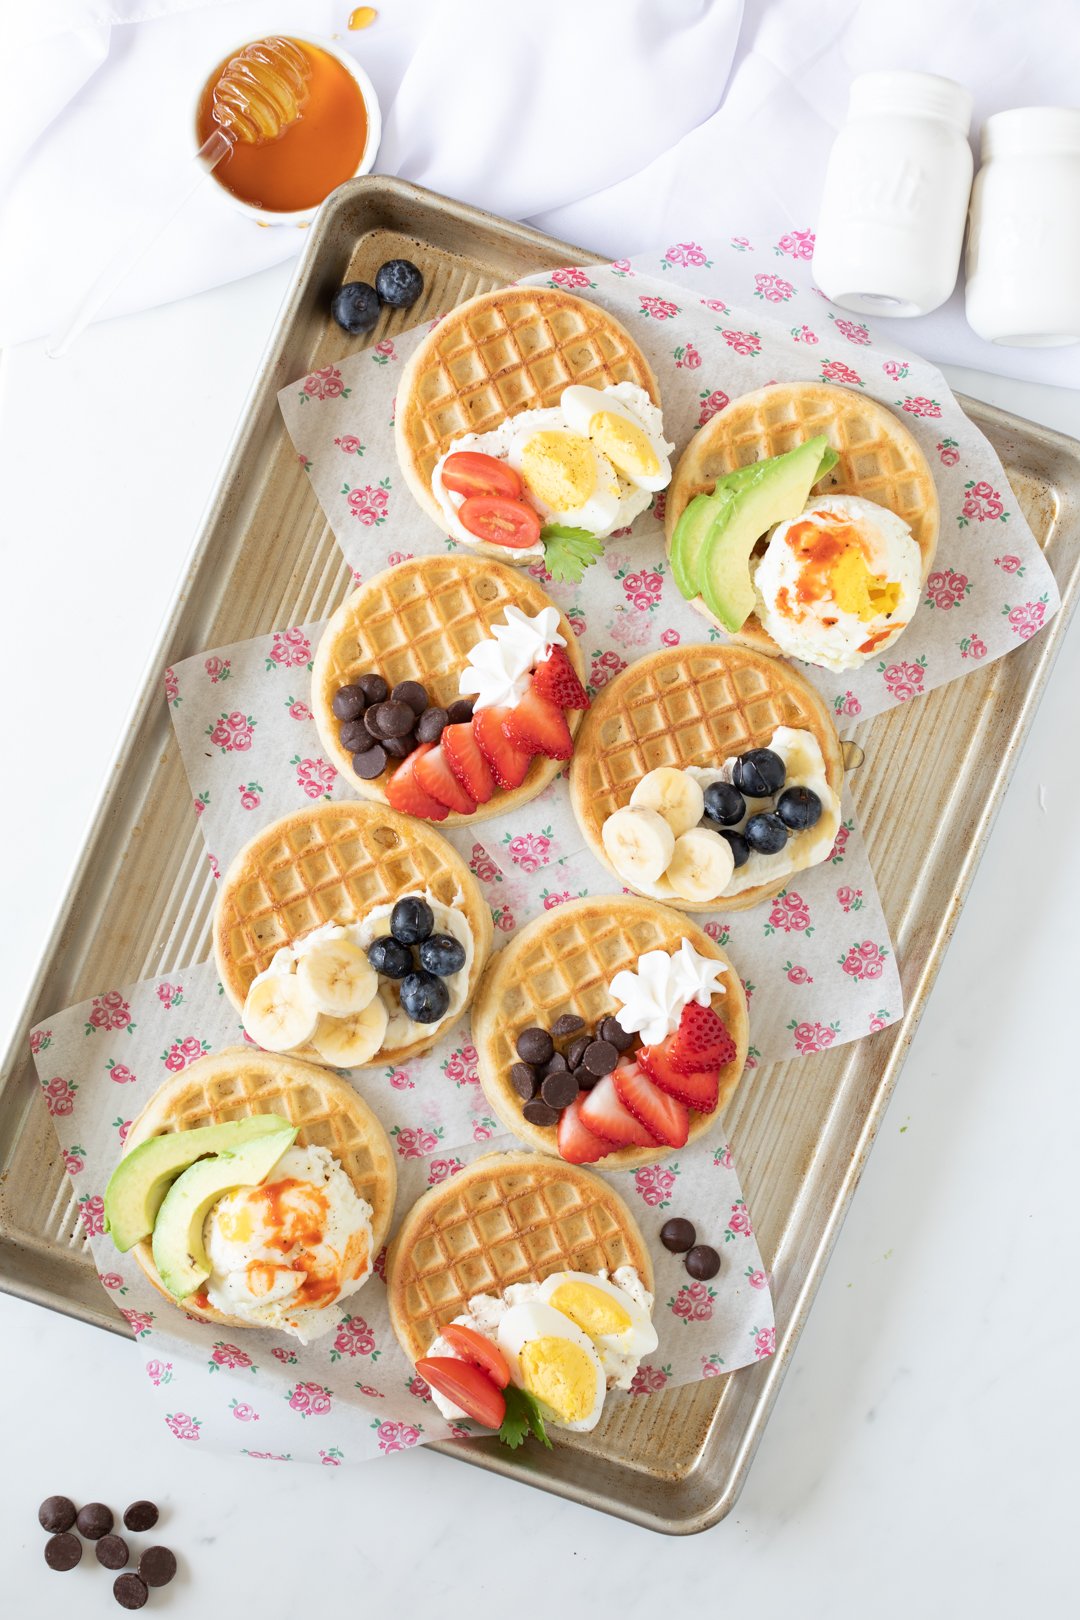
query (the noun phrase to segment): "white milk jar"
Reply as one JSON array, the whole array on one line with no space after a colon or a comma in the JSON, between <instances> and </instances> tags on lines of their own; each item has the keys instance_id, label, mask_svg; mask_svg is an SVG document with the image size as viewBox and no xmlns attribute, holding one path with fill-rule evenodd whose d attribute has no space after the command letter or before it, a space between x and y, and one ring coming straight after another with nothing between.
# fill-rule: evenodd
<instances>
[{"instance_id":1,"label":"white milk jar","mask_svg":"<svg viewBox=\"0 0 1080 1620\"><path fill-rule=\"evenodd\" d=\"M1034 107L1007 111L988 117L982 133L982 163L973 188L967 256L966 315L977 335L997 344L1051 348L1080 341L1080 108Z\"/></svg>"},{"instance_id":2,"label":"white milk jar","mask_svg":"<svg viewBox=\"0 0 1080 1620\"><path fill-rule=\"evenodd\" d=\"M819 287L836 305L871 315L918 316L935 309L949 297L956 283L974 162L967 139L972 109L971 92L953 81L934 75L903 71L863 73L852 82L848 116L831 150L820 213L812 268Z\"/></svg>"}]
</instances>

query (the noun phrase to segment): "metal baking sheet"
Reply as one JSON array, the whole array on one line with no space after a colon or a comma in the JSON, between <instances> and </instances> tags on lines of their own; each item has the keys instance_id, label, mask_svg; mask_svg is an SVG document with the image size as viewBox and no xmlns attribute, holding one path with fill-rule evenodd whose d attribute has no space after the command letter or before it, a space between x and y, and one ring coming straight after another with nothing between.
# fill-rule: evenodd
<instances>
[{"instance_id":1,"label":"metal baking sheet","mask_svg":"<svg viewBox=\"0 0 1080 1620\"><path fill-rule=\"evenodd\" d=\"M200 650L327 616L350 587L346 567L282 424L275 397L284 384L356 348L328 317L332 293L343 280L367 279L387 257L413 258L426 275L422 304L394 318L390 333L445 311L476 292L552 265L597 262L597 256L394 179L366 176L339 189L320 212L256 378L153 664L0 1074L0 1288L118 1333L130 1331L100 1289L28 1052L29 1026L109 985L177 971L209 955L214 889L162 691L160 670ZM773 1358L723 1378L618 1405L595 1432L548 1453L520 1457L489 1441L447 1442L440 1450L660 1531L691 1534L722 1519L736 1500L938 969L1076 599L1080 560L1080 443L969 399L964 408L997 447L1020 505L1050 560L1064 605L1048 629L1005 659L861 726L854 735L868 757L851 784L901 967L907 1010L902 1021L868 1040L758 1072L741 1086L725 1118L765 1259L774 1279L778 1350Z\"/></svg>"}]
</instances>

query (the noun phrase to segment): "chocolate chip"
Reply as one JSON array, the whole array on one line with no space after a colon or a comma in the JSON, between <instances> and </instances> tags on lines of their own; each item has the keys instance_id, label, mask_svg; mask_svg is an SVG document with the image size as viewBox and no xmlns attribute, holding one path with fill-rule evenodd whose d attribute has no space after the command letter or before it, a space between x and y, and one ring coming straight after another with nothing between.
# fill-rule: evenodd
<instances>
[{"instance_id":1,"label":"chocolate chip","mask_svg":"<svg viewBox=\"0 0 1080 1620\"><path fill-rule=\"evenodd\" d=\"M448 722L448 711L439 707L429 707L420 716L415 727L417 740L421 743L436 743L440 738L443 730Z\"/></svg>"},{"instance_id":2,"label":"chocolate chip","mask_svg":"<svg viewBox=\"0 0 1080 1620\"><path fill-rule=\"evenodd\" d=\"M386 700L389 694L388 684L382 676L373 673L360 676L355 683L363 694L368 705L378 704Z\"/></svg>"},{"instance_id":3,"label":"chocolate chip","mask_svg":"<svg viewBox=\"0 0 1080 1620\"><path fill-rule=\"evenodd\" d=\"M360 717L367 705L367 699L361 687L355 684L340 687L333 697L331 706L333 714L339 721L348 722L354 721Z\"/></svg>"},{"instance_id":4,"label":"chocolate chip","mask_svg":"<svg viewBox=\"0 0 1080 1620\"><path fill-rule=\"evenodd\" d=\"M84 1505L79 1511L76 1517L76 1526L80 1534L88 1540L96 1540L113 1530L114 1516L110 1508L103 1503L95 1502Z\"/></svg>"},{"instance_id":5,"label":"chocolate chip","mask_svg":"<svg viewBox=\"0 0 1080 1620\"><path fill-rule=\"evenodd\" d=\"M362 717L362 723L370 740L381 741L384 735L377 717L382 705L373 705L367 709Z\"/></svg>"},{"instance_id":6,"label":"chocolate chip","mask_svg":"<svg viewBox=\"0 0 1080 1620\"><path fill-rule=\"evenodd\" d=\"M387 764L387 752L384 745L375 744L353 755L351 763L354 771L362 780L373 780L383 773Z\"/></svg>"},{"instance_id":7,"label":"chocolate chip","mask_svg":"<svg viewBox=\"0 0 1080 1620\"><path fill-rule=\"evenodd\" d=\"M350 753L362 751L370 746L372 739L371 735L362 718L349 718L342 723L339 729L339 739L343 748Z\"/></svg>"},{"instance_id":8,"label":"chocolate chip","mask_svg":"<svg viewBox=\"0 0 1080 1620\"><path fill-rule=\"evenodd\" d=\"M599 1038L615 1047L618 1052L623 1052L629 1049L633 1042L633 1036L625 1031L614 1016L607 1016L601 1023L597 1032Z\"/></svg>"},{"instance_id":9,"label":"chocolate chip","mask_svg":"<svg viewBox=\"0 0 1080 1620\"><path fill-rule=\"evenodd\" d=\"M123 1523L127 1529L137 1532L146 1532L158 1522L159 1510L156 1504L150 1500L142 1499L131 1504L124 1512Z\"/></svg>"},{"instance_id":10,"label":"chocolate chip","mask_svg":"<svg viewBox=\"0 0 1080 1620\"><path fill-rule=\"evenodd\" d=\"M474 710L474 703L472 699L459 698L450 704L447 709L448 723L453 724L465 723L472 719Z\"/></svg>"},{"instance_id":11,"label":"chocolate chip","mask_svg":"<svg viewBox=\"0 0 1080 1620\"><path fill-rule=\"evenodd\" d=\"M109 1534L102 1537L96 1544L96 1554L98 1562L105 1568L116 1570L122 1569L127 1565L129 1558L129 1550L127 1542L121 1536Z\"/></svg>"},{"instance_id":12,"label":"chocolate chip","mask_svg":"<svg viewBox=\"0 0 1080 1620\"><path fill-rule=\"evenodd\" d=\"M706 1281L717 1275L720 1268L720 1256L713 1247L705 1245L696 1245L685 1255L685 1267L690 1276L697 1280Z\"/></svg>"},{"instance_id":13,"label":"chocolate chip","mask_svg":"<svg viewBox=\"0 0 1080 1620\"><path fill-rule=\"evenodd\" d=\"M585 1052L592 1041L592 1037L587 1033L578 1037L571 1043L567 1049L566 1055L568 1066L571 1071L577 1070L581 1063Z\"/></svg>"},{"instance_id":14,"label":"chocolate chip","mask_svg":"<svg viewBox=\"0 0 1080 1620\"><path fill-rule=\"evenodd\" d=\"M412 680L406 680L395 685L390 695L392 701L407 705L412 711L414 716L420 716L429 705L428 693L420 683Z\"/></svg>"},{"instance_id":15,"label":"chocolate chip","mask_svg":"<svg viewBox=\"0 0 1080 1620\"><path fill-rule=\"evenodd\" d=\"M520 1058L525 1062L537 1065L546 1064L554 1054L554 1044L548 1032L537 1026L530 1026L522 1031L517 1038L516 1049Z\"/></svg>"},{"instance_id":16,"label":"chocolate chip","mask_svg":"<svg viewBox=\"0 0 1080 1620\"><path fill-rule=\"evenodd\" d=\"M558 1111L539 1097L525 1103L522 1112L525 1119L531 1124L541 1127L552 1127L558 1122Z\"/></svg>"},{"instance_id":17,"label":"chocolate chip","mask_svg":"<svg viewBox=\"0 0 1080 1620\"><path fill-rule=\"evenodd\" d=\"M584 1027L584 1019L574 1013L566 1013L557 1018L551 1027L551 1035L556 1040L575 1033Z\"/></svg>"},{"instance_id":18,"label":"chocolate chip","mask_svg":"<svg viewBox=\"0 0 1080 1620\"><path fill-rule=\"evenodd\" d=\"M523 1062L513 1064L509 1072L510 1081L516 1093L525 1101L529 1101L536 1095L538 1082L538 1078L534 1069L531 1065Z\"/></svg>"},{"instance_id":19,"label":"chocolate chip","mask_svg":"<svg viewBox=\"0 0 1080 1620\"><path fill-rule=\"evenodd\" d=\"M602 1077L596 1076L580 1064L574 1072L574 1077L578 1084L579 1090L583 1092L591 1091L599 1082Z\"/></svg>"},{"instance_id":20,"label":"chocolate chip","mask_svg":"<svg viewBox=\"0 0 1080 1620\"><path fill-rule=\"evenodd\" d=\"M76 1509L74 1503L65 1496L56 1495L49 1497L42 1502L38 1511L39 1522L43 1529L55 1534L70 1530L76 1519Z\"/></svg>"},{"instance_id":21,"label":"chocolate chip","mask_svg":"<svg viewBox=\"0 0 1080 1620\"><path fill-rule=\"evenodd\" d=\"M542 1079L551 1074L568 1072L569 1066L566 1058L563 1054L556 1052L543 1067Z\"/></svg>"},{"instance_id":22,"label":"chocolate chip","mask_svg":"<svg viewBox=\"0 0 1080 1620\"><path fill-rule=\"evenodd\" d=\"M602 1039L592 1041L586 1049L582 1059L582 1065L594 1075L601 1077L611 1073L615 1068L618 1057L618 1051L612 1043Z\"/></svg>"},{"instance_id":23,"label":"chocolate chip","mask_svg":"<svg viewBox=\"0 0 1080 1620\"><path fill-rule=\"evenodd\" d=\"M411 731L402 737L383 738L379 744L388 756L397 759L403 759L416 749L417 744L415 736Z\"/></svg>"},{"instance_id":24,"label":"chocolate chip","mask_svg":"<svg viewBox=\"0 0 1080 1620\"><path fill-rule=\"evenodd\" d=\"M148 1589L146 1583L136 1574L129 1572L117 1576L112 1587L115 1599L120 1606L128 1610L136 1610L142 1608L148 1600Z\"/></svg>"},{"instance_id":25,"label":"chocolate chip","mask_svg":"<svg viewBox=\"0 0 1080 1620\"><path fill-rule=\"evenodd\" d=\"M549 1073L543 1080L540 1093L542 1100L554 1109L560 1110L570 1105L578 1095L579 1089L578 1082L574 1075L565 1070L561 1072Z\"/></svg>"},{"instance_id":26,"label":"chocolate chip","mask_svg":"<svg viewBox=\"0 0 1080 1620\"><path fill-rule=\"evenodd\" d=\"M375 738L387 738L402 737L414 729L416 717L414 709L407 702L391 699L368 710L365 716L365 722L370 730L374 727Z\"/></svg>"},{"instance_id":27,"label":"chocolate chip","mask_svg":"<svg viewBox=\"0 0 1080 1620\"><path fill-rule=\"evenodd\" d=\"M666 1221L662 1227L659 1234L662 1245L671 1253L684 1253L692 1248L696 1241L696 1230L691 1222L683 1218L674 1217Z\"/></svg>"},{"instance_id":28,"label":"chocolate chip","mask_svg":"<svg viewBox=\"0 0 1080 1620\"><path fill-rule=\"evenodd\" d=\"M69 1531L50 1536L44 1546L44 1557L49 1568L61 1572L70 1570L77 1566L82 1556L82 1545L77 1536Z\"/></svg>"},{"instance_id":29,"label":"chocolate chip","mask_svg":"<svg viewBox=\"0 0 1080 1620\"><path fill-rule=\"evenodd\" d=\"M159 1587L167 1585L175 1576L177 1569L177 1561L173 1552L165 1546L158 1545L147 1548L141 1555L138 1566L139 1575L148 1586Z\"/></svg>"}]
</instances>

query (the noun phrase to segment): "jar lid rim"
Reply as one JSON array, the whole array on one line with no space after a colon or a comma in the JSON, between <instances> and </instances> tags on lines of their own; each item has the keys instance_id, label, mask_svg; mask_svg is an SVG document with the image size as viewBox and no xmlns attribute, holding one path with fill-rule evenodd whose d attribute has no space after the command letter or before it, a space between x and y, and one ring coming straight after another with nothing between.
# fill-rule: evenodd
<instances>
[{"instance_id":1,"label":"jar lid rim","mask_svg":"<svg viewBox=\"0 0 1080 1620\"><path fill-rule=\"evenodd\" d=\"M1046 105L1007 109L989 116L982 127L981 148L983 161L1003 153L1041 150L1051 143L1080 150L1080 108L1075 107Z\"/></svg>"},{"instance_id":2,"label":"jar lid rim","mask_svg":"<svg viewBox=\"0 0 1080 1620\"><path fill-rule=\"evenodd\" d=\"M942 75L902 69L880 69L857 74L850 86L849 115L891 113L938 118L953 124L965 135L969 132L973 107L972 93L967 87Z\"/></svg>"}]
</instances>

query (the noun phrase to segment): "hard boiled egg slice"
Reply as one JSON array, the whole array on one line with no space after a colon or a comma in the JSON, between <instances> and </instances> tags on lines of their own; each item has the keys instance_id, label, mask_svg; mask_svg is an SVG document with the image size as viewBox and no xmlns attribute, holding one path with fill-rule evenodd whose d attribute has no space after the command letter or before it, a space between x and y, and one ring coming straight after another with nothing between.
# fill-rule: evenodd
<instances>
[{"instance_id":1,"label":"hard boiled egg slice","mask_svg":"<svg viewBox=\"0 0 1080 1620\"><path fill-rule=\"evenodd\" d=\"M601 538L617 526L621 497L619 482L611 463L598 452L588 437L562 428L525 429L510 441L506 460L522 477L530 501L547 521L580 528Z\"/></svg>"},{"instance_id":2,"label":"hard boiled egg slice","mask_svg":"<svg viewBox=\"0 0 1080 1620\"><path fill-rule=\"evenodd\" d=\"M669 447L660 432L652 432L640 413L612 391L595 389L585 385L572 385L562 392L560 404L569 429L588 437L600 453L605 456L625 479L642 489L657 491L666 487L671 479Z\"/></svg>"},{"instance_id":3,"label":"hard boiled egg slice","mask_svg":"<svg viewBox=\"0 0 1080 1620\"><path fill-rule=\"evenodd\" d=\"M580 1433L593 1429L599 1420L606 1392L606 1376L598 1353L589 1336L568 1317L551 1305L535 1301L513 1306L498 1321L498 1344L508 1361L513 1382L536 1398L548 1423Z\"/></svg>"},{"instance_id":4,"label":"hard boiled egg slice","mask_svg":"<svg viewBox=\"0 0 1080 1620\"><path fill-rule=\"evenodd\" d=\"M656 1349L659 1338L648 1312L623 1289L613 1282L590 1273L563 1271L550 1275L541 1286L539 1298L575 1323L596 1345L639 1357Z\"/></svg>"}]
</instances>

